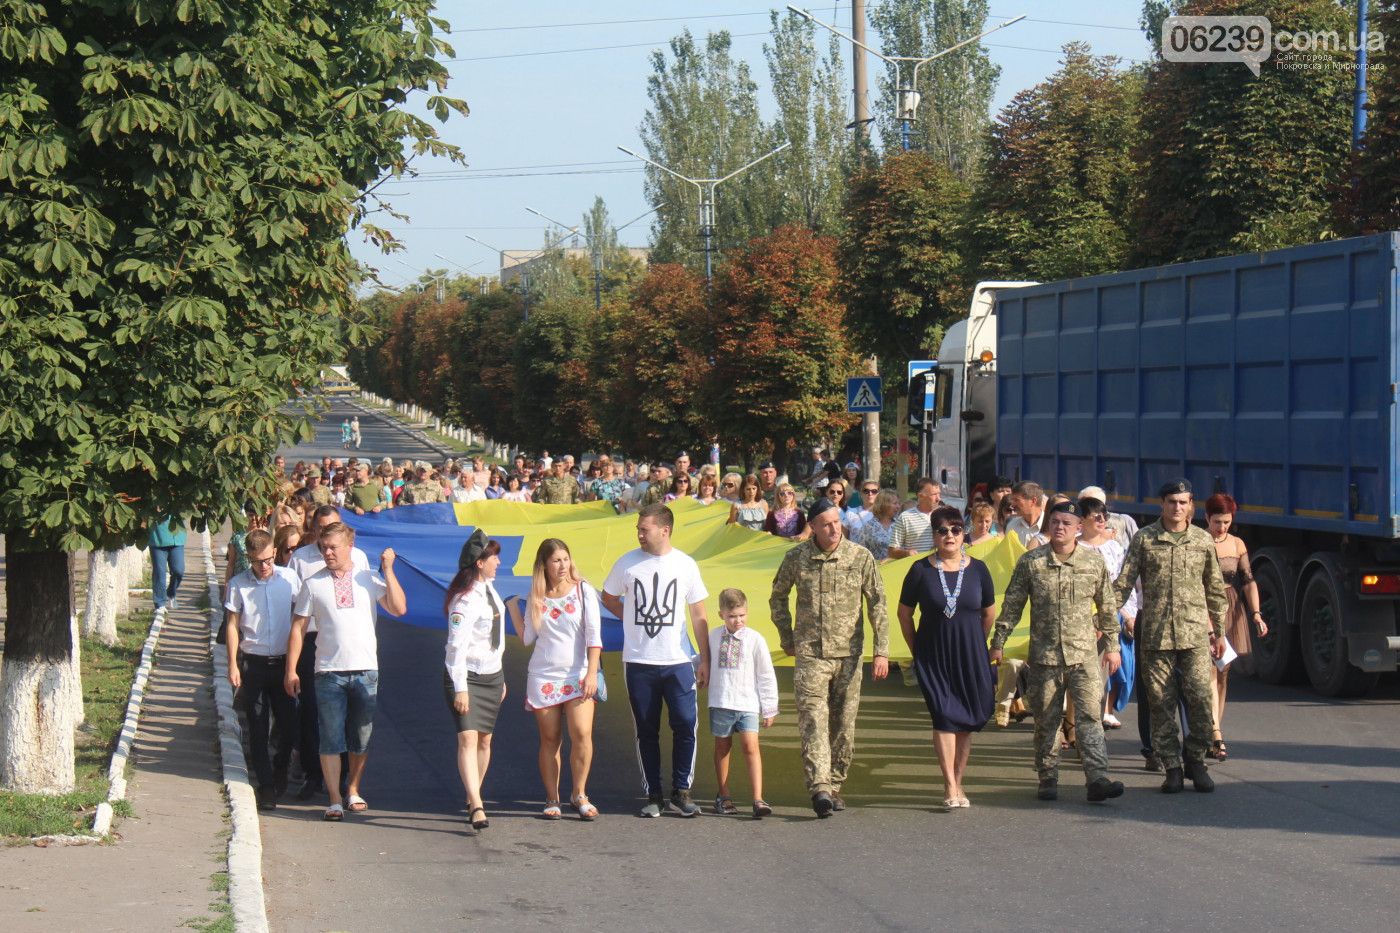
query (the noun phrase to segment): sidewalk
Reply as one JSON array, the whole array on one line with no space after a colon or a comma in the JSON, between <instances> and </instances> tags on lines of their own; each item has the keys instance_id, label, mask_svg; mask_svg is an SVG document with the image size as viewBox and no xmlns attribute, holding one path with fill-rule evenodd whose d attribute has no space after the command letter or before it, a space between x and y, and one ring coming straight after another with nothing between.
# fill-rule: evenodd
<instances>
[{"instance_id":1,"label":"sidewalk","mask_svg":"<svg viewBox=\"0 0 1400 933\"><path fill-rule=\"evenodd\" d=\"M132 755L128 799L136 815L118 821L113 844L39 848L25 845L0 850L0 928L7 931L134 930L174 930L193 918L215 918L208 905L221 896L211 889L211 876L226 869L226 805L221 785L217 720L210 685L207 613L195 605L204 589L202 547L194 534L187 548L187 574L180 593L178 609L169 614L158 645Z\"/></svg>"}]
</instances>

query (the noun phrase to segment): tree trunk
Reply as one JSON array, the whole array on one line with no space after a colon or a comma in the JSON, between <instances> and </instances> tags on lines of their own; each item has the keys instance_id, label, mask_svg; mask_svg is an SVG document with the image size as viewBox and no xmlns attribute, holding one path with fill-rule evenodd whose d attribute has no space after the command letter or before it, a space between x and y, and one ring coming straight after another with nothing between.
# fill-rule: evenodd
<instances>
[{"instance_id":1,"label":"tree trunk","mask_svg":"<svg viewBox=\"0 0 1400 933\"><path fill-rule=\"evenodd\" d=\"M7 535L7 616L5 653L0 678L0 789L22 792L55 794L71 792L75 781L74 740L75 725L68 678L74 675L70 667L73 657L72 556L60 551L22 551L15 547L17 535Z\"/></svg>"},{"instance_id":2,"label":"tree trunk","mask_svg":"<svg viewBox=\"0 0 1400 933\"><path fill-rule=\"evenodd\" d=\"M78 618L75 614L70 620L70 636L72 648L72 655L64 670L64 680L63 691L67 699L72 717L73 728L76 729L85 722L85 710L83 701L81 677L81 647Z\"/></svg>"},{"instance_id":3,"label":"tree trunk","mask_svg":"<svg viewBox=\"0 0 1400 933\"><path fill-rule=\"evenodd\" d=\"M118 590L125 591L125 575L120 551L92 550L89 556L86 602L82 629L84 635L95 638L107 645L115 645L117 638L116 620L118 613L117 596Z\"/></svg>"},{"instance_id":4,"label":"tree trunk","mask_svg":"<svg viewBox=\"0 0 1400 933\"><path fill-rule=\"evenodd\" d=\"M118 616L130 614L129 590L141 586L145 565L145 552L134 546L126 546L119 551L122 574L116 598Z\"/></svg>"}]
</instances>

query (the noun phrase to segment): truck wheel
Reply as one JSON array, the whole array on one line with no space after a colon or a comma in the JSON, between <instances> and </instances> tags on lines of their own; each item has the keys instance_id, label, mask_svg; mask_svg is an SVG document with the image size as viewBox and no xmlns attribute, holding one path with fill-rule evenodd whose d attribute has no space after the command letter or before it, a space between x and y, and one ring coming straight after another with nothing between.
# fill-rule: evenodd
<instances>
[{"instance_id":1,"label":"truck wheel","mask_svg":"<svg viewBox=\"0 0 1400 933\"><path fill-rule=\"evenodd\" d=\"M1299 621L1300 652L1309 679L1316 690L1327 697L1362 696L1377 682L1378 675L1361 671L1348 662L1346 642L1342 635L1341 603L1335 592L1332 579L1325 573L1317 573L1309 580L1300 606Z\"/></svg>"},{"instance_id":2,"label":"truck wheel","mask_svg":"<svg viewBox=\"0 0 1400 933\"><path fill-rule=\"evenodd\" d=\"M1265 561L1257 564L1254 569L1256 584L1258 588L1262 613L1269 628L1269 636L1262 638L1255 636L1252 640L1252 652L1250 656L1253 675L1264 682L1272 684L1296 683L1302 679L1302 667L1296 650L1297 630L1289 618L1283 581L1275 563Z\"/></svg>"}]
</instances>

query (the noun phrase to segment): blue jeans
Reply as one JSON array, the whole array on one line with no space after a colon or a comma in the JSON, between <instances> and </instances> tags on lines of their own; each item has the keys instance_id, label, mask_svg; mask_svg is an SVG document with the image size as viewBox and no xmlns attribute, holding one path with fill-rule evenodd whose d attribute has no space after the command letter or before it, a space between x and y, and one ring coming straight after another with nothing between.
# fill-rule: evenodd
<instances>
[{"instance_id":1,"label":"blue jeans","mask_svg":"<svg viewBox=\"0 0 1400 933\"><path fill-rule=\"evenodd\" d=\"M671 666L625 663L625 678L634 720L639 761L642 773L644 793L649 796L662 795L660 747L661 709L664 700L669 712L669 722L672 732L672 790L688 790L693 782L698 714L694 668L688 662Z\"/></svg>"},{"instance_id":2,"label":"blue jeans","mask_svg":"<svg viewBox=\"0 0 1400 933\"><path fill-rule=\"evenodd\" d=\"M321 755L336 755L348 751L353 754L366 754L377 705L378 670L362 671L318 671L315 676L315 690L319 721L319 751Z\"/></svg>"},{"instance_id":3,"label":"blue jeans","mask_svg":"<svg viewBox=\"0 0 1400 933\"><path fill-rule=\"evenodd\" d=\"M153 597L154 608L161 608L174 599L184 574L185 568L184 545L167 546L151 546Z\"/></svg>"}]
</instances>

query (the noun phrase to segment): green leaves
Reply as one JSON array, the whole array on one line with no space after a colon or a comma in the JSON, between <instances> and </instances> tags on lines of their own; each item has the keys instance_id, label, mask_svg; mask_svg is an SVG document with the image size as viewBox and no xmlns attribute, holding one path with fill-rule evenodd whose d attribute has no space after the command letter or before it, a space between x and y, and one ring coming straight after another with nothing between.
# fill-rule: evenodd
<instances>
[{"instance_id":1,"label":"green leaves","mask_svg":"<svg viewBox=\"0 0 1400 933\"><path fill-rule=\"evenodd\" d=\"M71 548L141 540L147 524L168 512L216 522L239 511L243 498L273 494L265 464L274 448L306 433L294 387L314 385L323 365L343 359L346 344L362 335L349 292L358 274L343 237L363 209L359 195L412 148L426 146L459 157L422 119L388 119L408 94L444 76L425 0L307 0L236 7L220 0L72 0L62 3L4 1L0 35L0 133L0 371L7 396L0 408L0 529L34 537L36 546ZM359 88L352 113L328 89ZM465 113L460 101L438 97L432 108Z\"/></svg>"}]
</instances>

